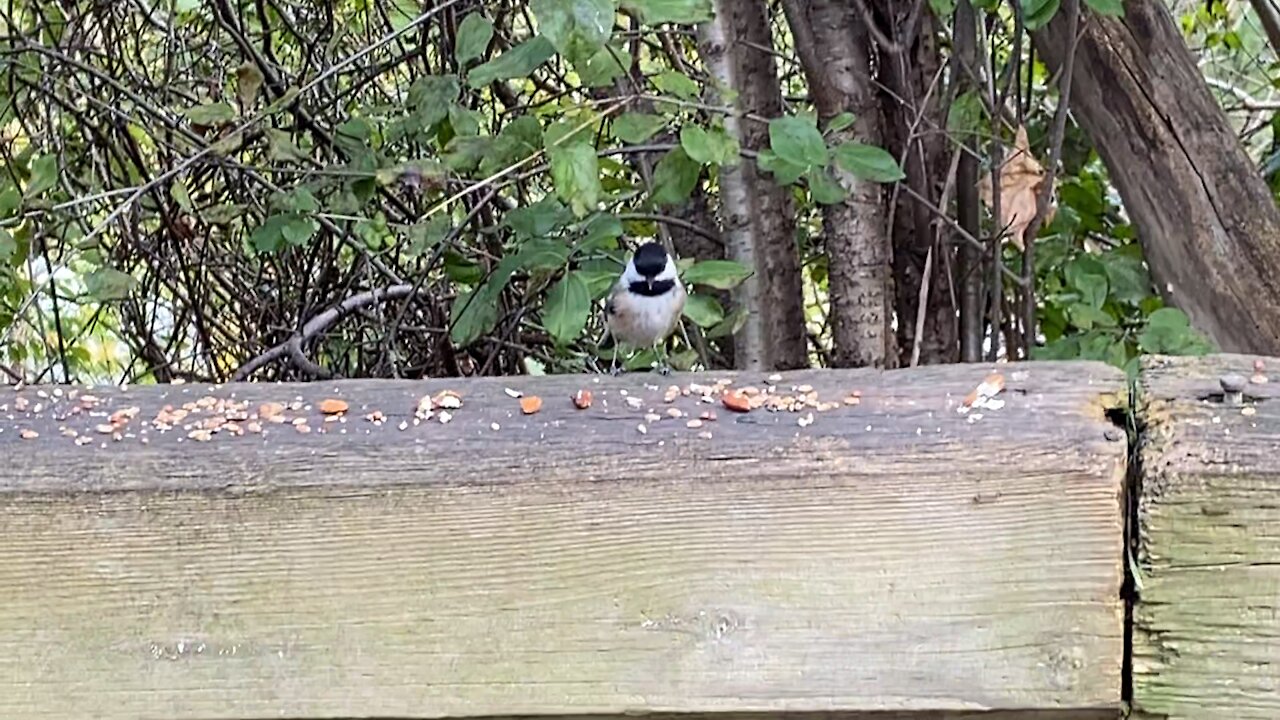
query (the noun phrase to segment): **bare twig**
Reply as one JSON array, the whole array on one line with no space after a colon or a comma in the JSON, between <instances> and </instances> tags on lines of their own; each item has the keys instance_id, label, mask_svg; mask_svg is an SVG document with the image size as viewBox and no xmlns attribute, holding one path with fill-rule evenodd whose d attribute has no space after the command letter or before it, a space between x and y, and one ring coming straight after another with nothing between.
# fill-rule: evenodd
<instances>
[{"instance_id":1,"label":"bare twig","mask_svg":"<svg viewBox=\"0 0 1280 720\"><path fill-rule=\"evenodd\" d=\"M942 240L942 225L937 223L934 237L927 253L918 298L915 332L910 363L911 367L918 367L927 313L927 307L931 283L933 257L935 250L939 248ZM940 206L945 207L949 201L951 192L954 188L961 152L958 147L953 153L945 184L940 197Z\"/></svg>"},{"instance_id":2,"label":"bare twig","mask_svg":"<svg viewBox=\"0 0 1280 720\"><path fill-rule=\"evenodd\" d=\"M286 355L290 355L301 369L323 377L328 372L322 369L317 373L317 366L306 360L301 348L302 343L310 340L327 330L347 315L357 310L374 304L406 298L415 293L415 286L404 284L362 292L348 298L312 318L287 341L279 344L245 363L233 375L234 381L242 381L264 366ZM299 357L306 361L298 364Z\"/></svg>"},{"instance_id":3,"label":"bare twig","mask_svg":"<svg viewBox=\"0 0 1280 720\"><path fill-rule=\"evenodd\" d=\"M1077 47L1081 38L1079 26L1080 14L1080 0L1063 0L1067 34L1070 40L1067 46L1059 83L1059 99L1050 140L1050 153L1045 178L1037 196L1036 213L1024 233L1023 278L1023 340L1029 355L1035 345L1036 333L1036 302L1034 289L1034 241L1043 225L1048 209L1061 156L1070 104L1071 87Z\"/></svg>"}]
</instances>

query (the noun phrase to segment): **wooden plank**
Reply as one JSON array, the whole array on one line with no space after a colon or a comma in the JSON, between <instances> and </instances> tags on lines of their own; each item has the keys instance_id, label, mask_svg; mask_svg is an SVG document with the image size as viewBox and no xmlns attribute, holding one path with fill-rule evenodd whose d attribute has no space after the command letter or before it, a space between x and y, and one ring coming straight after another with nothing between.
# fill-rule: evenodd
<instances>
[{"instance_id":1,"label":"wooden plank","mask_svg":"<svg viewBox=\"0 0 1280 720\"><path fill-rule=\"evenodd\" d=\"M992 717L1114 717L1121 695L1124 436L1103 414L1125 396L1122 375L1101 364L1042 363L1006 369L1005 407L964 415L956 408L990 368L963 366L890 372L850 371L787 373L774 394L793 397L803 384L840 407L824 412L733 413L694 394L667 404L653 376L144 388L105 393L92 413L65 414L79 402L43 389L0 395L0 704L3 718L467 717L554 714L613 716L628 713L902 713L901 717L960 717L983 710L1008 711ZM149 427L160 408L209 396L257 404L299 398L311 433L268 422L266 435L218 433L206 442ZM463 392L464 404L447 424L409 422L418 397L449 388ZM111 411L140 408L118 441L93 431ZM352 407L345 423L322 423L314 406L328 396L346 398ZM522 416L507 386L543 397L542 411ZM765 387L760 376L675 377L664 385L724 377ZM568 398L581 387L593 391L593 407L578 411ZM718 418L691 429L687 422L709 408ZM378 427L362 417L375 409L389 418ZM60 427L94 439L81 446ZM840 403L857 389L861 404Z\"/></svg>"},{"instance_id":2,"label":"wooden plank","mask_svg":"<svg viewBox=\"0 0 1280 720\"><path fill-rule=\"evenodd\" d=\"M1247 378L1254 374L1252 356L1225 355L1202 358L1158 358L1146 364L1140 387L1138 416L1145 426L1139 459L1142 486L1137 510L1139 598L1133 613L1133 676L1135 709L1154 717L1245 720L1280 717L1280 403L1280 376L1265 384L1249 383L1243 407L1224 404L1219 378L1231 372ZM1280 369L1280 360L1264 360L1271 368Z\"/></svg>"}]
</instances>

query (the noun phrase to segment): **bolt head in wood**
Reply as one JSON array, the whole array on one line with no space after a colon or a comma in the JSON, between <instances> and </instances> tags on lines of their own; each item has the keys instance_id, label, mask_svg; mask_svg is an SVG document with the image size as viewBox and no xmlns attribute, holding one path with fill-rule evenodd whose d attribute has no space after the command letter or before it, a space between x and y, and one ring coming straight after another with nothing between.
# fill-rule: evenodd
<instances>
[{"instance_id":1,"label":"bolt head in wood","mask_svg":"<svg viewBox=\"0 0 1280 720\"><path fill-rule=\"evenodd\" d=\"M1224 393L1235 394L1242 393L1246 387L1247 381L1242 375L1232 373L1224 375L1219 378L1220 385Z\"/></svg>"}]
</instances>

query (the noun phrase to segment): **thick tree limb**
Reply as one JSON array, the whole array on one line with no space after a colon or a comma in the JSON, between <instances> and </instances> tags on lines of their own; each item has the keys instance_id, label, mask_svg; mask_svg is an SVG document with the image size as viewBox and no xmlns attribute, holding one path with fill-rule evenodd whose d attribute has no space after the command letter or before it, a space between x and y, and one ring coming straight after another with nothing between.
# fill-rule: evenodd
<instances>
[{"instance_id":1,"label":"thick tree limb","mask_svg":"<svg viewBox=\"0 0 1280 720\"><path fill-rule=\"evenodd\" d=\"M829 265L830 320L833 340L832 365L837 367L884 366L897 362L896 339L890 328L892 310L890 259L892 255L882 185L845 175L841 180L849 192L845 202L823 207L824 235ZM826 120L846 111L856 116L852 127L834 134L836 140L852 140L884 146L883 123L877 88L873 85L870 52L871 39L848 3L831 0L784 0L783 6L819 117Z\"/></svg>"},{"instance_id":2,"label":"thick tree limb","mask_svg":"<svg viewBox=\"0 0 1280 720\"><path fill-rule=\"evenodd\" d=\"M1280 355L1280 211L1210 91L1169 12L1157 0L1129 0L1122 19L1087 14L1074 65L1074 117L1092 137L1136 227L1157 286L1167 302L1184 310L1197 328L1224 350ZM1037 48L1053 70L1062 69L1072 38L1066 27L1069 20L1063 13L1033 37Z\"/></svg>"},{"instance_id":3,"label":"thick tree limb","mask_svg":"<svg viewBox=\"0 0 1280 720\"><path fill-rule=\"evenodd\" d=\"M741 369L789 369L807 366L807 344L800 263L795 244L794 212L787 191L759 174L754 163L743 162L720 170L721 210L726 256L755 270L734 292L735 304L748 310L748 320L734 338L734 364ZM724 117L725 127L744 149L756 150L767 144L767 126L742 121L750 114L781 115L782 100L772 56L752 46L769 46L768 8L763 0L717 0L715 18L699 27L700 45L710 70L722 87L734 91L733 110Z\"/></svg>"}]
</instances>

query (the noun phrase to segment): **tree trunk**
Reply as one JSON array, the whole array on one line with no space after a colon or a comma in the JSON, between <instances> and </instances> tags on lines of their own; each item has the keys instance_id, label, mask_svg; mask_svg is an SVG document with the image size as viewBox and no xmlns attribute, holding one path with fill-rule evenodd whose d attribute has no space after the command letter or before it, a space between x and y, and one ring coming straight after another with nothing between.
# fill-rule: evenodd
<instances>
[{"instance_id":1,"label":"tree trunk","mask_svg":"<svg viewBox=\"0 0 1280 720\"><path fill-rule=\"evenodd\" d=\"M798 368L809 365L800 264L795 241L794 209L787 190L758 173L753 162L742 162L732 167L722 167L719 174L721 213L726 255L755 271L734 293L736 304L748 309L748 319L735 338L734 355L736 368L753 370ZM736 137L743 148L758 150L768 145L767 126L744 119L747 114L775 117L782 113L782 96L772 55L761 49L772 46L765 0L716 0L714 19L699 28L701 50L710 70L720 84L736 93L731 102L736 111L725 118L725 130Z\"/></svg>"},{"instance_id":2,"label":"tree trunk","mask_svg":"<svg viewBox=\"0 0 1280 720\"><path fill-rule=\"evenodd\" d=\"M843 203L823 207L824 232L829 268L830 319L833 337L832 365L836 367L888 366L896 362L896 352L891 326L892 303L890 266L891 255L882 185L839 173L850 194ZM825 121L843 112L852 112L856 119L852 127L837 134L836 141L854 138L867 144L885 145L878 94L870 68L870 39L851 3L838 0L784 0L783 6L819 117Z\"/></svg>"},{"instance_id":3,"label":"tree trunk","mask_svg":"<svg viewBox=\"0 0 1280 720\"><path fill-rule=\"evenodd\" d=\"M1072 106L1077 121L1090 134L1135 225L1155 282L1167 302L1185 311L1194 325L1226 352L1280 354L1280 211L1208 88L1168 11L1156 0L1128 0L1122 20L1089 13L1082 24L1074 71ZM1033 37L1038 51L1053 70L1061 66L1070 40L1064 31L1065 19L1060 16Z\"/></svg>"},{"instance_id":4,"label":"tree trunk","mask_svg":"<svg viewBox=\"0 0 1280 720\"><path fill-rule=\"evenodd\" d=\"M874 0L873 4L884 28L894 28L893 40L904 48L904 52L884 54L882 68L884 88L880 96L886 120L886 148L897 158L904 158L905 183L914 193L938 206L949 170L945 135L929 130L945 126L946 117L941 88L934 85L941 63L933 14L925 11L918 17L919 27L913 34L909 18L917 6L897 0ZM892 230L893 264L899 364L906 367L916 355L920 364L954 363L957 359L957 322L947 270L954 267L952 244L936 242L938 235L931 209L924 204L899 193ZM917 314L927 264L929 268L927 303L923 328L917 333ZM915 347L918 334L920 349Z\"/></svg>"}]
</instances>

